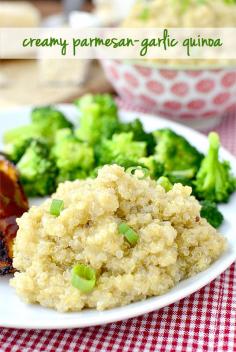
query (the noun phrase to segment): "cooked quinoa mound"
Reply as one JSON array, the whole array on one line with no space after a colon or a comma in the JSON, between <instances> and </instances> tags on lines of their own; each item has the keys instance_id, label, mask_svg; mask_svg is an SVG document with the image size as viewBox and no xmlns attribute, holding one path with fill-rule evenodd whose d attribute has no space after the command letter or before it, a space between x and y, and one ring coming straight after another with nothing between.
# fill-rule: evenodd
<instances>
[{"instance_id":1,"label":"cooked quinoa mound","mask_svg":"<svg viewBox=\"0 0 236 352\"><path fill-rule=\"evenodd\" d=\"M123 23L123 27L154 28L174 28L183 27L190 28L197 27L208 28L235 27L236 19L236 4L233 2L222 0L204 0L206 1L192 0L188 1L188 4L182 0L151 0L147 1L136 1L131 11Z\"/></svg>"},{"instance_id":2,"label":"cooked quinoa mound","mask_svg":"<svg viewBox=\"0 0 236 352\"><path fill-rule=\"evenodd\" d=\"M10 283L27 303L36 303L62 311L79 311L87 307L102 310L127 304L153 296L162 295L182 280L204 270L219 257L226 247L226 240L200 216L200 204L191 194L191 188L176 183L171 191L167 192L154 181L148 178L141 180L136 173L133 177L122 168L116 165L102 167L96 179L80 180L61 184L52 198L64 200L64 209L57 218L50 214L51 199L46 200L42 205L33 207L18 220L19 228L14 247L14 266L18 271ZM82 293L71 285L71 268L78 263L86 264L96 270L96 285L90 293ZM136 245L131 246L118 230L118 225L124 221L140 236Z\"/></svg>"}]
</instances>

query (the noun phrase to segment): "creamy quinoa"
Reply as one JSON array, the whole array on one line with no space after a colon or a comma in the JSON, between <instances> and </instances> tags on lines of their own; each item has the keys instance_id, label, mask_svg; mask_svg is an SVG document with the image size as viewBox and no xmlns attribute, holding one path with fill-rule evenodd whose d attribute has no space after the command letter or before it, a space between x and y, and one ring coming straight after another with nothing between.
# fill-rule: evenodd
<instances>
[{"instance_id":1,"label":"creamy quinoa","mask_svg":"<svg viewBox=\"0 0 236 352\"><path fill-rule=\"evenodd\" d=\"M182 280L204 270L224 252L226 245L226 240L200 216L200 204L191 194L191 188L177 183L168 193L152 179L139 179L137 175L132 176L116 165L102 167L96 179L80 180L61 184L52 198L64 200L64 209L58 217L51 215L49 210L52 200L48 199L40 206L34 206L18 220L19 228L14 247L14 266L17 270L10 284L16 289L17 294L29 303L36 303L62 311L79 311L87 307L102 310L127 304L153 296L162 295ZM71 269L76 263L86 264L96 270L96 285L90 293L82 293L71 285ZM139 236L138 242L132 247L123 235L119 233L118 227L121 222L127 223Z\"/></svg>"},{"instance_id":2,"label":"creamy quinoa","mask_svg":"<svg viewBox=\"0 0 236 352\"><path fill-rule=\"evenodd\" d=\"M198 0L189 0L189 4L185 7L183 5L184 1L180 0L137 0L135 4L127 17L122 23L122 27L127 28L217 28L232 27L233 29L236 25L236 3L227 3L223 0L206 0L201 2ZM232 59L175 59L146 59L145 62L149 64L157 64L164 67L166 65L174 67L183 66L187 67L190 66L195 68L199 66L206 67L217 66L235 66L236 61Z\"/></svg>"},{"instance_id":3,"label":"creamy quinoa","mask_svg":"<svg viewBox=\"0 0 236 352\"><path fill-rule=\"evenodd\" d=\"M235 27L236 23L236 4L228 4L223 0L206 0L201 2L198 0L190 0L188 5L184 8L182 0L137 0L130 13L125 20L123 24L124 27L140 27L138 28L146 27L150 28L161 27L170 27L174 28L183 27L204 27L208 28L221 27Z\"/></svg>"}]
</instances>

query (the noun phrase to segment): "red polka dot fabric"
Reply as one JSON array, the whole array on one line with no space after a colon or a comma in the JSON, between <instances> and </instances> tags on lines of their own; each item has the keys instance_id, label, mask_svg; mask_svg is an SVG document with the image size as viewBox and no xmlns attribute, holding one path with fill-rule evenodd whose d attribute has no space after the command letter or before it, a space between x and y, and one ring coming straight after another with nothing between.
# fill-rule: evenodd
<instances>
[{"instance_id":1,"label":"red polka dot fabric","mask_svg":"<svg viewBox=\"0 0 236 352\"><path fill-rule=\"evenodd\" d=\"M219 277L201 290L174 304L149 314L117 323L102 326L79 329L48 331L31 330L31 331L0 328L0 352L72 352L76 351L87 352L95 352L99 351L106 352L187 352L236 352L236 272L234 264ZM225 118L224 122L216 129L220 135L224 146L236 155L236 116L232 115ZM7 305L7 298L0 296L1 299L5 299ZM128 107L120 104L124 108Z\"/></svg>"}]
</instances>

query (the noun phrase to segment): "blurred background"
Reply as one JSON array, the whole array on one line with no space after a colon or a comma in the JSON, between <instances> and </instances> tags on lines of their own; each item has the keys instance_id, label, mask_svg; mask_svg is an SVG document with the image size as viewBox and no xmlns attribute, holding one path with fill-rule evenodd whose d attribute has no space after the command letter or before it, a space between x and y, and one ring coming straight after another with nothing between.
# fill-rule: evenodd
<instances>
[{"instance_id":1,"label":"blurred background","mask_svg":"<svg viewBox=\"0 0 236 352\"><path fill-rule=\"evenodd\" d=\"M0 108L29 104L45 104L59 102L71 102L75 98L87 92L112 92L113 90L111 86L106 79L100 64L94 60L89 60L85 63L78 60L41 60L40 62L36 60L0 60ZM11 0L9 1L0 1L0 27L58 27L71 26L75 28L78 26L116 26L121 22L126 15L134 2L134 0L128 0L124 1L116 0L37 0L23 1Z\"/></svg>"}]
</instances>

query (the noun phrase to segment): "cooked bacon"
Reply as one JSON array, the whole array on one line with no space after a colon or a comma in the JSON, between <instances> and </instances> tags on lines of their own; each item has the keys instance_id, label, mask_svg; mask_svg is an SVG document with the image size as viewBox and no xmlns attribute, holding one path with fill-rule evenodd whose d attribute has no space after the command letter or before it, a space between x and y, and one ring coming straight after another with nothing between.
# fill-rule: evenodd
<instances>
[{"instance_id":1,"label":"cooked bacon","mask_svg":"<svg viewBox=\"0 0 236 352\"><path fill-rule=\"evenodd\" d=\"M24 212L28 210L28 202L21 185L19 179L17 171L14 165L3 156L0 155L0 275L8 274L14 271L12 264L13 253L12 250L13 242L16 235L18 229L18 225L16 223L16 218L20 217Z\"/></svg>"}]
</instances>

